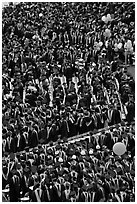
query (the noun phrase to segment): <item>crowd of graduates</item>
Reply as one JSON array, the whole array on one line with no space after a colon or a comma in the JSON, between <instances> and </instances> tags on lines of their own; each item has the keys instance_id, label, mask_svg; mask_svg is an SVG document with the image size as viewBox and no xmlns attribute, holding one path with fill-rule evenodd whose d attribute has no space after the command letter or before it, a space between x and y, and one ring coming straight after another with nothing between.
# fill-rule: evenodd
<instances>
[{"instance_id":1,"label":"crowd of graduates","mask_svg":"<svg viewBox=\"0 0 137 204\"><path fill-rule=\"evenodd\" d=\"M33 3L29 2L21 2L15 5L11 3L3 8L2 15L2 134L2 159L3 169L2 178L3 200L8 199L13 202L24 200L42 202L62 202L71 201L87 202L102 201L108 202L115 201L134 201L135 197L134 187L135 133L134 127L135 109L135 83L133 77L127 73L127 66L134 65L135 39L135 7L134 3L72 2L56 2L52 3L46 2ZM125 154L121 156L114 155L113 146L117 141L125 144L127 150ZM82 134L80 141L72 138Z\"/></svg>"}]
</instances>

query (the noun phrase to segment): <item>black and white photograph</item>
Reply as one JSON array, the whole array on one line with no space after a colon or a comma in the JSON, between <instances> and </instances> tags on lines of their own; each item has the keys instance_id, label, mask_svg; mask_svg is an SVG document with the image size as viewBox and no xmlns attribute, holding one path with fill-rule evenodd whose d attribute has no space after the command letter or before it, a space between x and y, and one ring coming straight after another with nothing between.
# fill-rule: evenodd
<instances>
[{"instance_id":1,"label":"black and white photograph","mask_svg":"<svg viewBox=\"0 0 137 204\"><path fill-rule=\"evenodd\" d=\"M128 1L122 2L85 2L69 1L53 2L46 1L24 2L2 2L2 91L2 158L2 202L135 202L135 2Z\"/></svg>"}]
</instances>

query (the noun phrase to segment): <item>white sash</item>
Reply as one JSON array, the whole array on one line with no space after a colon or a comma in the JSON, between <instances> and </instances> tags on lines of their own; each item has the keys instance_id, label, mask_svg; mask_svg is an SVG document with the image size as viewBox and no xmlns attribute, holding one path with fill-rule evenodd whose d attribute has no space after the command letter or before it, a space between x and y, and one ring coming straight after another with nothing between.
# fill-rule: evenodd
<instances>
[{"instance_id":1,"label":"white sash","mask_svg":"<svg viewBox=\"0 0 137 204\"><path fill-rule=\"evenodd\" d=\"M83 192L83 193L85 197L85 202L88 202L88 193L87 192Z\"/></svg>"},{"instance_id":2,"label":"white sash","mask_svg":"<svg viewBox=\"0 0 137 204\"><path fill-rule=\"evenodd\" d=\"M66 199L69 199L70 190L65 190L65 193Z\"/></svg>"},{"instance_id":3,"label":"white sash","mask_svg":"<svg viewBox=\"0 0 137 204\"><path fill-rule=\"evenodd\" d=\"M41 199L42 191L43 190L39 189L40 191L38 195L38 189L36 189L35 192L36 197L37 201L37 202L41 202Z\"/></svg>"}]
</instances>

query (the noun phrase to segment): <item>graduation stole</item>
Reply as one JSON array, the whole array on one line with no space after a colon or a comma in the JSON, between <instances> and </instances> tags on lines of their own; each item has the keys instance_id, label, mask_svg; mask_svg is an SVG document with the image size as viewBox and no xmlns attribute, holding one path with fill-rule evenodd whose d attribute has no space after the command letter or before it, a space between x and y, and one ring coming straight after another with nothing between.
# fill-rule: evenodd
<instances>
[{"instance_id":1,"label":"graduation stole","mask_svg":"<svg viewBox=\"0 0 137 204\"><path fill-rule=\"evenodd\" d=\"M55 186L57 189L58 196L61 197L61 185L60 184L56 182L55 185Z\"/></svg>"},{"instance_id":2,"label":"graduation stole","mask_svg":"<svg viewBox=\"0 0 137 204\"><path fill-rule=\"evenodd\" d=\"M18 184L19 182L19 177L16 175L15 174L12 178L14 184Z\"/></svg>"},{"instance_id":3,"label":"graduation stole","mask_svg":"<svg viewBox=\"0 0 137 204\"><path fill-rule=\"evenodd\" d=\"M49 190L47 186L48 185L45 185L47 194L48 199L50 202L50 195Z\"/></svg>"},{"instance_id":4,"label":"graduation stole","mask_svg":"<svg viewBox=\"0 0 137 204\"><path fill-rule=\"evenodd\" d=\"M65 120L68 133L69 131L70 133L69 128L68 121L66 120Z\"/></svg>"},{"instance_id":5,"label":"graduation stole","mask_svg":"<svg viewBox=\"0 0 137 204\"><path fill-rule=\"evenodd\" d=\"M5 175L2 171L2 175L5 180L8 180L8 173Z\"/></svg>"},{"instance_id":6,"label":"graduation stole","mask_svg":"<svg viewBox=\"0 0 137 204\"><path fill-rule=\"evenodd\" d=\"M36 196L37 202L41 202L41 200L42 190L40 188L35 190L35 194ZM39 189L39 193L38 192Z\"/></svg>"},{"instance_id":7,"label":"graduation stole","mask_svg":"<svg viewBox=\"0 0 137 204\"><path fill-rule=\"evenodd\" d=\"M88 193L87 192L83 192L83 194L85 198L85 202L88 202Z\"/></svg>"},{"instance_id":8,"label":"graduation stole","mask_svg":"<svg viewBox=\"0 0 137 204\"><path fill-rule=\"evenodd\" d=\"M121 202L121 200L119 196L115 193L115 198L119 201L117 202Z\"/></svg>"},{"instance_id":9,"label":"graduation stole","mask_svg":"<svg viewBox=\"0 0 137 204\"><path fill-rule=\"evenodd\" d=\"M69 199L70 189L67 190L67 189L63 192L65 192L66 199Z\"/></svg>"},{"instance_id":10,"label":"graduation stole","mask_svg":"<svg viewBox=\"0 0 137 204\"><path fill-rule=\"evenodd\" d=\"M4 153L5 151L6 143L6 139L3 139L2 142L3 146L2 149Z\"/></svg>"},{"instance_id":11,"label":"graduation stole","mask_svg":"<svg viewBox=\"0 0 137 204\"><path fill-rule=\"evenodd\" d=\"M17 137L18 138L17 147L19 147L20 142L20 138L21 138L20 134L18 134Z\"/></svg>"},{"instance_id":12,"label":"graduation stole","mask_svg":"<svg viewBox=\"0 0 137 204\"><path fill-rule=\"evenodd\" d=\"M70 200L72 202L76 202L76 198L71 197Z\"/></svg>"},{"instance_id":13,"label":"graduation stole","mask_svg":"<svg viewBox=\"0 0 137 204\"><path fill-rule=\"evenodd\" d=\"M7 137L7 141L9 150L10 150L11 138L12 137Z\"/></svg>"}]
</instances>

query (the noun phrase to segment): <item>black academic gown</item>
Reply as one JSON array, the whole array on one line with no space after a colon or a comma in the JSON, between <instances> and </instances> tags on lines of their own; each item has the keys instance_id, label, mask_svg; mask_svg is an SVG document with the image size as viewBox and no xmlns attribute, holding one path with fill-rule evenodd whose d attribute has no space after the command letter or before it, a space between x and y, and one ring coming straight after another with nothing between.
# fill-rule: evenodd
<instances>
[{"instance_id":1,"label":"black academic gown","mask_svg":"<svg viewBox=\"0 0 137 204\"><path fill-rule=\"evenodd\" d=\"M130 123L133 121L133 120L135 116L135 107L134 103L129 103L127 106L127 113L128 111L126 118L129 124Z\"/></svg>"},{"instance_id":2,"label":"black academic gown","mask_svg":"<svg viewBox=\"0 0 137 204\"><path fill-rule=\"evenodd\" d=\"M40 202L49 202L49 200L47 195L47 191L46 190L42 190L41 188L42 192L41 196L39 195L39 196L40 200ZM31 201L34 202L38 202L37 199L35 192L37 189L38 194L39 194L39 193L39 189L38 188L34 190L32 193L31 197Z\"/></svg>"},{"instance_id":3,"label":"black academic gown","mask_svg":"<svg viewBox=\"0 0 137 204\"><path fill-rule=\"evenodd\" d=\"M112 150L112 148L114 144L114 143L113 139L112 139L110 134L109 134L105 137L104 141L104 145L107 146L108 149Z\"/></svg>"},{"instance_id":4,"label":"black academic gown","mask_svg":"<svg viewBox=\"0 0 137 204\"><path fill-rule=\"evenodd\" d=\"M61 202L61 198L58 196L57 189L55 186L52 186L52 189L51 187L49 191L50 195L50 199L51 198L50 202Z\"/></svg>"},{"instance_id":5,"label":"black academic gown","mask_svg":"<svg viewBox=\"0 0 137 204\"><path fill-rule=\"evenodd\" d=\"M121 120L120 111L116 109L115 108L112 112L111 125L117 124L121 122Z\"/></svg>"},{"instance_id":6,"label":"black academic gown","mask_svg":"<svg viewBox=\"0 0 137 204\"><path fill-rule=\"evenodd\" d=\"M106 203L108 199L110 194L110 187L108 183L109 182L104 182L103 186L105 197L105 199Z\"/></svg>"},{"instance_id":7,"label":"black academic gown","mask_svg":"<svg viewBox=\"0 0 137 204\"><path fill-rule=\"evenodd\" d=\"M10 145L10 152L11 152L15 153L17 150L17 137L12 137Z\"/></svg>"},{"instance_id":8,"label":"black academic gown","mask_svg":"<svg viewBox=\"0 0 137 204\"><path fill-rule=\"evenodd\" d=\"M19 143L18 151L23 151L25 149L26 145L26 140L24 136L25 135L21 135Z\"/></svg>"},{"instance_id":9,"label":"black academic gown","mask_svg":"<svg viewBox=\"0 0 137 204\"><path fill-rule=\"evenodd\" d=\"M69 128L69 137L71 137L77 135L77 131L75 123L75 120L73 123L70 119L68 122Z\"/></svg>"},{"instance_id":10,"label":"black academic gown","mask_svg":"<svg viewBox=\"0 0 137 204\"><path fill-rule=\"evenodd\" d=\"M9 179L4 177L2 173L2 189L5 189L6 185L9 183Z\"/></svg>"},{"instance_id":11,"label":"black academic gown","mask_svg":"<svg viewBox=\"0 0 137 204\"><path fill-rule=\"evenodd\" d=\"M68 138L69 129L68 131L67 126L67 121L63 120L62 122L61 120L60 127L61 138L66 137L64 138Z\"/></svg>"},{"instance_id":12,"label":"black academic gown","mask_svg":"<svg viewBox=\"0 0 137 204\"><path fill-rule=\"evenodd\" d=\"M16 180L14 183L13 177L12 177L9 182L9 192L10 202L18 202L19 201L20 193L20 182L16 182Z\"/></svg>"},{"instance_id":13,"label":"black academic gown","mask_svg":"<svg viewBox=\"0 0 137 204\"><path fill-rule=\"evenodd\" d=\"M30 144L29 145L31 148L36 147L38 144L38 133L36 131L32 131L32 132L29 137L30 137L29 140Z\"/></svg>"},{"instance_id":14,"label":"black academic gown","mask_svg":"<svg viewBox=\"0 0 137 204\"><path fill-rule=\"evenodd\" d=\"M46 144L47 138L47 130L45 129L41 129L38 134L38 135L39 142L42 138L44 144L45 142Z\"/></svg>"}]
</instances>

